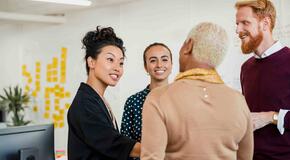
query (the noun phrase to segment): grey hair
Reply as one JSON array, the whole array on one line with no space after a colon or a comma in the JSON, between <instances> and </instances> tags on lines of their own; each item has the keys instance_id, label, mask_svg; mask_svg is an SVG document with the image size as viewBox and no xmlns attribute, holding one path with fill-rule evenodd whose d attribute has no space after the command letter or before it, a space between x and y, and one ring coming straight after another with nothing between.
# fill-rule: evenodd
<instances>
[{"instance_id":1,"label":"grey hair","mask_svg":"<svg viewBox=\"0 0 290 160\"><path fill-rule=\"evenodd\" d=\"M216 24L208 22L203 22L194 27L190 32L187 39L191 38L192 39L194 44L192 50L192 54L195 58L197 60L201 62L206 63L214 67L216 67L221 63L225 56L227 52L228 46L229 45L228 38L226 31L220 26Z\"/></svg>"}]
</instances>

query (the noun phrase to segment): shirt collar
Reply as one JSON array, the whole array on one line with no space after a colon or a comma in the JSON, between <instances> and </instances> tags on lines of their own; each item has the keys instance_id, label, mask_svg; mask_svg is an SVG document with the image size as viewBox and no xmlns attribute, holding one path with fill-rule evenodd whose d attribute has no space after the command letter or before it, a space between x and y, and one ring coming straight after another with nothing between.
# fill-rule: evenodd
<instances>
[{"instance_id":1,"label":"shirt collar","mask_svg":"<svg viewBox=\"0 0 290 160\"><path fill-rule=\"evenodd\" d=\"M276 41L274 44L263 53L262 52L261 56L259 56L255 54L254 55L255 58L258 59L262 59L267 57L273 54L274 53L275 53L280 50L284 47L281 43L280 41Z\"/></svg>"}]
</instances>

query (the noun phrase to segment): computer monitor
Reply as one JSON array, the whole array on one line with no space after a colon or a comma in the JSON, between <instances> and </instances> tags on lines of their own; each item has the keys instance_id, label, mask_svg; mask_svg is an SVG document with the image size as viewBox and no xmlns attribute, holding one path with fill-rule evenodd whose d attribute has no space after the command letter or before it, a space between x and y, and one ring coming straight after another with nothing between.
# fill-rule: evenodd
<instances>
[{"instance_id":1,"label":"computer monitor","mask_svg":"<svg viewBox=\"0 0 290 160\"><path fill-rule=\"evenodd\" d=\"M5 121L5 111L0 108L0 123Z\"/></svg>"},{"instance_id":2,"label":"computer monitor","mask_svg":"<svg viewBox=\"0 0 290 160\"><path fill-rule=\"evenodd\" d=\"M54 128L53 124L46 124L44 125L25 126L17 127L12 127L4 128L0 129L0 160L55 160L54 151Z\"/></svg>"}]
</instances>

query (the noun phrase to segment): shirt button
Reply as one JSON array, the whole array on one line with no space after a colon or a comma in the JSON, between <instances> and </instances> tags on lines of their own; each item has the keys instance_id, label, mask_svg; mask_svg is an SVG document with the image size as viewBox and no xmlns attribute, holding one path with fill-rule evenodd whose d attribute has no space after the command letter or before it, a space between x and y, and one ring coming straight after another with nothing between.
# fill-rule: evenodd
<instances>
[{"instance_id":1,"label":"shirt button","mask_svg":"<svg viewBox=\"0 0 290 160\"><path fill-rule=\"evenodd\" d=\"M204 88L203 87L203 91L206 91L208 89Z\"/></svg>"},{"instance_id":2,"label":"shirt button","mask_svg":"<svg viewBox=\"0 0 290 160\"><path fill-rule=\"evenodd\" d=\"M203 96L206 98L208 98L208 95L206 94Z\"/></svg>"}]
</instances>

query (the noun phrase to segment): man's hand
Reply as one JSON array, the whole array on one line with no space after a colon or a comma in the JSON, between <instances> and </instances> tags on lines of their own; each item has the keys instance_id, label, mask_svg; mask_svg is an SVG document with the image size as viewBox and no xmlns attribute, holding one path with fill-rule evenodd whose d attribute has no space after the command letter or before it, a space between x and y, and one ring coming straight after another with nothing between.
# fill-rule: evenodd
<instances>
[{"instance_id":1,"label":"man's hand","mask_svg":"<svg viewBox=\"0 0 290 160\"><path fill-rule=\"evenodd\" d=\"M273 114L276 112L270 111L268 112L251 112L251 116L253 124L253 127L254 131L258 129L262 128L267 125L271 123L273 120Z\"/></svg>"}]
</instances>

